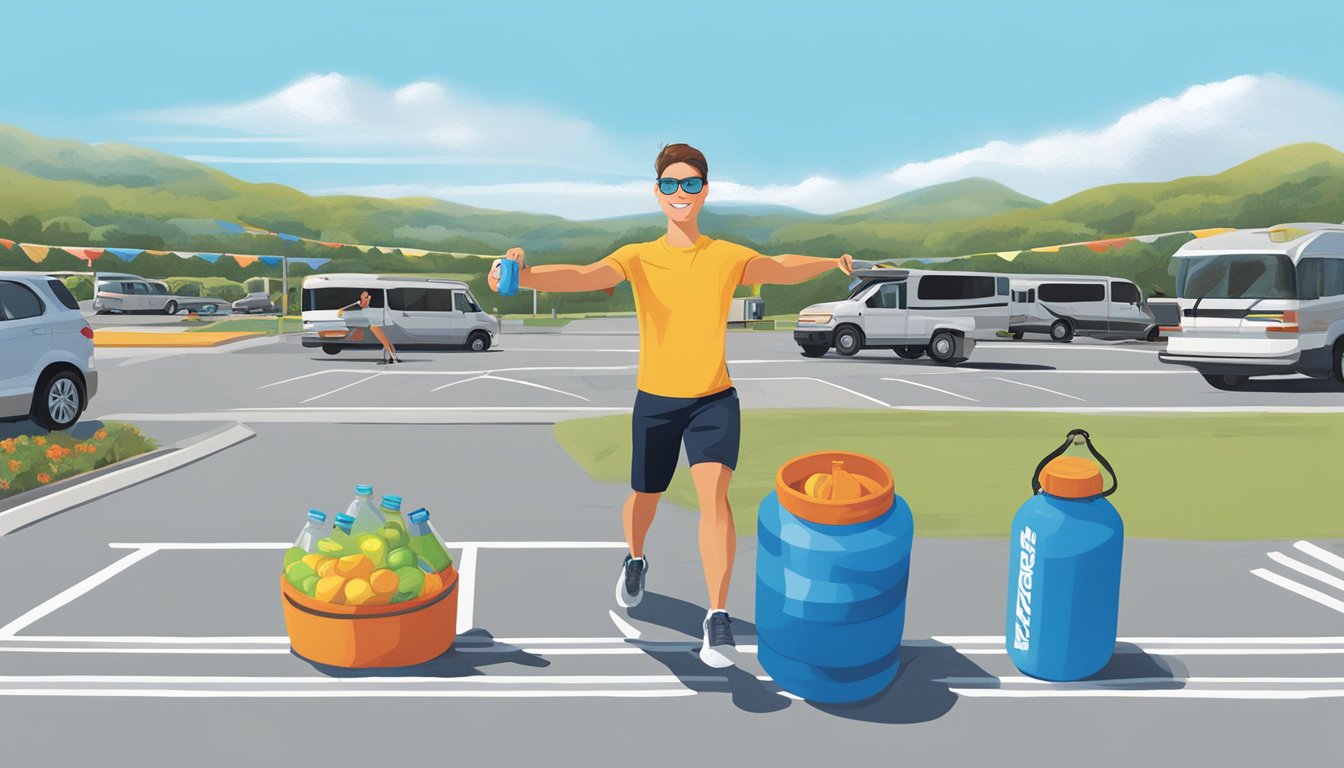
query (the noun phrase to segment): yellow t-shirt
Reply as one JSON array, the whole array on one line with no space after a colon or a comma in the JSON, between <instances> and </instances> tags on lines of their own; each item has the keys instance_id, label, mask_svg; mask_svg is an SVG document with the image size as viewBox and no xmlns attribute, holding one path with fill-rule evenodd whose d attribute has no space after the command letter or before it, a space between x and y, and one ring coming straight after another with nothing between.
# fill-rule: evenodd
<instances>
[{"instance_id":1,"label":"yellow t-shirt","mask_svg":"<svg viewBox=\"0 0 1344 768\"><path fill-rule=\"evenodd\" d=\"M637 389L658 396L685 398L703 397L732 387L726 364L726 322L734 290L740 284L746 264L762 255L743 246L702 236L692 248L669 247L665 236L653 242L625 245L602 261L615 267L632 284L639 326L640 348Z\"/></svg>"}]
</instances>

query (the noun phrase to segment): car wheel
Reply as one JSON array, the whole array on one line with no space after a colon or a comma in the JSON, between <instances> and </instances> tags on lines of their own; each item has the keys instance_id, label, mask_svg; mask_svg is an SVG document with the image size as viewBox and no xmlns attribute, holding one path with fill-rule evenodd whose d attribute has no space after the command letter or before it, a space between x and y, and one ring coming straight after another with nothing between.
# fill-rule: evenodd
<instances>
[{"instance_id":1,"label":"car wheel","mask_svg":"<svg viewBox=\"0 0 1344 768\"><path fill-rule=\"evenodd\" d=\"M339 345L327 344L321 347L323 352L329 355L338 355L342 348Z\"/></svg>"},{"instance_id":2,"label":"car wheel","mask_svg":"<svg viewBox=\"0 0 1344 768\"><path fill-rule=\"evenodd\" d=\"M1160 328L1155 325L1146 334L1145 340L1149 342L1157 342L1161 340L1161 335Z\"/></svg>"},{"instance_id":3,"label":"car wheel","mask_svg":"<svg viewBox=\"0 0 1344 768\"><path fill-rule=\"evenodd\" d=\"M1216 388L1222 390L1233 390L1239 387L1247 381L1249 377L1221 374L1201 374L1207 383Z\"/></svg>"},{"instance_id":4,"label":"car wheel","mask_svg":"<svg viewBox=\"0 0 1344 768\"><path fill-rule=\"evenodd\" d=\"M490 347L490 340L489 335L480 331L471 334L468 339L466 346L470 351L481 352L488 350Z\"/></svg>"},{"instance_id":5,"label":"car wheel","mask_svg":"<svg viewBox=\"0 0 1344 768\"><path fill-rule=\"evenodd\" d=\"M1332 371L1334 379L1337 383L1344 384L1344 337L1341 338L1335 342L1332 353L1333 371Z\"/></svg>"},{"instance_id":6,"label":"car wheel","mask_svg":"<svg viewBox=\"0 0 1344 768\"><path fill-rule=\"evenodd\" d=\"M75 374L69 371L58 371L44 378L36 389L30 413L33 421L43 428L52 431L64 430L74 425L86 406L83 384Z\"/></svg>"},{"instance_id":7,"label":"car wheel","mask_svg":"<svg viewBox=\"0 0 1344 768\"><path fill-rule=\"evenodd\" d=\"M825 346L815 345L805 345L801 347L803 356L811 358L818 358L822 357L828 352L829 348Z\"/></svg>"},{"instance_id":8,"label":"car wheel","mask_svg":"<svg viewBox=\"0 0 1344 768\"><path fill-rule=\"evenodd\" d=\"M1057 342L1066 342L1071 341L1074 335L1073 327L1069 321L1060 319L1054 322L1050 329L1050 335L1051 339Z\"/></svg>"},{"instance_id":9,"label":"car wheel","mask_svg":"<svg viewBox=\"0 0 1344 768\"><path fill-rule=\"evenodd\" d=\"M929 357L937 363L944 364L955 362L955 357L957 346L956 336L949 331L943 330L935 333L930 339L928 350Z\"/></svg>"},{"instance_id":10,"label":"car wheel","mask_svg":"<svg viewBox=\"0 0 1344 768\"><path fill-rule=\"evenodd\" d=\"M177 302L171 300L164 306L164 314L169 315L176 315L178 311L178 306Z\"/></svg>"},{"instance_id":11,"label":"car wheel","mask_svg":"<svg viewBox=\"0 0 1344 768\"><path fill-rule=\"evenodd\" d=\"M1024 337L1024 333L1019 331L1020 332L1012 332L1010 335L1012 339L1017 340L1022 340Z\"/></svg>"},{"instance_id":12,"label":"car wheel","mask_svg":"<svg viewBox=\"0 0 1344 768\"><path fill-rule=\"evenodd\" d=\"M923 356L926 352L926 348L921 346L899 346L893 348L895 352L900 358L908 360L916 360Z\"/></svg>"},{"instance_id":13,"label":"car wheel","mask_svg":"<svg viewBox=\"0 0 1344 768\"><path fill-rule=\"evenodd\" d=\"M860 330L852 326L844 326L836 331L834 339L835 349L840 355L848 357L853 356L863 348L863 338Z\"/></svg>"}]
</instances>

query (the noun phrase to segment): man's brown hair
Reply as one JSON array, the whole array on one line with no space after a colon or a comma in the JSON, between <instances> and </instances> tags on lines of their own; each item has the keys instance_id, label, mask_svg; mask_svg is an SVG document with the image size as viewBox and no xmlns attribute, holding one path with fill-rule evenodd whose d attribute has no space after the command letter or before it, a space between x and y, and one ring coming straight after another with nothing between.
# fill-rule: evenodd
<instances>
[{"instance_id":1,"label":"man's brown hair","mask_svg":"<svg viewBox=\"0 0 1344 768\"><path fill-rule=\"evenodd\" d=\"M680 143L664 145L655 161L656 176L661 177L665 169L671 165L679 162L689 164L697 170L702 178L708 181L708 165L705 156L697 149L687 144Z\"/></svg>"}]
</instances>

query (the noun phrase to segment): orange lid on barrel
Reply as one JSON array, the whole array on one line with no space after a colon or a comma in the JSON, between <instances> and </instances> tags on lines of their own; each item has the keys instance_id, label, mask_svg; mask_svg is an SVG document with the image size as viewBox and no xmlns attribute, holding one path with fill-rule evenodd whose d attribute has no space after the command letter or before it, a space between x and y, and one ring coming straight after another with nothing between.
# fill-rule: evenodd
<instances>
[{"instance_id":1,"label":"orange lid on barrel","mask_svg":"<svg viewBox=\"0 0 1344 768\"><path fill-rule=\"evenodd\" d=\"M1050 461L1041 471L1038 479L1042 489L1047 494L1061 498L1081 499L1101 494L1104 486L1103 477L1097 464L1087 459L1074 456L1060 456Z\"/></svg>"}]
</instances>

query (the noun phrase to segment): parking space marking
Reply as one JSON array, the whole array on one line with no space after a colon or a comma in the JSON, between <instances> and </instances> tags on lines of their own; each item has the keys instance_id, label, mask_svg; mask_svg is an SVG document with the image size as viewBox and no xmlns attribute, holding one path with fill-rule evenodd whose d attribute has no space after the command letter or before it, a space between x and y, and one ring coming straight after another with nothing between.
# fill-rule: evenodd
<instances>
[{"instance_id":1,"label":"parking space marking","mask_svg":"<svg viewBox=\"0 0 1344 768\"><path fill-rule=\"evenodd\" d=\"M461 549L461 556L458 566L459 599L456 631L459 636L474 627L474 616L475 594L478 552L479 548L473 545L463 545Z\"/></svg>"},{"instance_id":2,"label":"parking space marking","mask_svg":"<svg viewBox=\"0 0 1344 768\"><path fill-rule=\"evenodd\" d=\"M300 405L306 404L313 401L345 390L372 379L377 378L383 374L379 372L340 387L306 399L301 401Z\"/></svg>"},{"instance_id":3,"label":"parking space marking","mask_svg":"<svg viewBox=\"0 0 1344 768\"><path fill-rule=\"evenodd\" d=\"M1280 552L1275 551L1268 553L1270 559L1303 575L1307 576L1336 589L1344 591L1344 580L1287 556Z\"/></svg>"},{"instance_id":4,"label":"parking space marking","mask_svg":"<svg viewBox=\"0 0 1344 768\"><path fill-rule=\"evenodd\" d=\"M953 688L948 690L958 695L974 698L1140 698L1195 699L1274 700L1297 700L1327 698L1344 698L1344 689L1317 689L1305 688L1298 690L1197 689L1181 688L1123 689L1069 688L1021 689L983 688Z\"/></svg>"},{"instance_id":5,"label":"parking space marking","mask_svg":"<svg viewBox=\"0 0 1344 768\"><path fill-rule=\"evenodd\" d=\"M1334 554L1308 541L1299 541L1294 544L1294 548L1307 554L1326 564L1330 565L1344 573L1344 558Z\"/></svg>"},{"instance_id":6,"label":"parking space marking","mask_svg":"<svg viewBox=\"0 0 1344 768\"><path fill-rule=\"evenodd\" d=\"M1278 587L1344 614L1344 600L1288 577L1264 568L1251 569L1252 574ZM1302 562L1277 551L1266 553L1270 560L1291 570L1344 593L1344 580L1333 574ZM1308 541L1296 541L1294 548L1314 558L1321 563L1332 567L1344 573L1344 559Z\"/></svg>"},{"instance_id":7,"label":"parking space marking","mask_svg":"<svg viewBox=\"0 0 1344 768\"><path fill-rule=\"evenodd\" d=\"M431 390L431 394L444 389L473 381L486 380L500 381L532 387L576 398L588 402L592 401L588 398L577 394L535 383L507 377L497 376L490 372L442 385Z\"/></svg>"},{"instance_id":8,"label":"parking space marking","mask_svg":"<svg viewBox=\"0 0 1344 768\"><path fill-rule=\"evenodd\" d=\"M1081 402L1087 402L1081 398L1039 386L1016 381L996 376L992 376L991 378L1004 382L1045 392L1063 397Z\"/></svg>"},{"instance_id":9,"label":"parking space marking","mask_svg":"<svg viewBox=\"0 0 1344 768\"><path fill-rule=\"evenodd\" d=\"M140 549L127 555L36 606L0 628L0 640L12 637L21 630L67 605L76 599L153 554L155 549Z\"/></svg>"},{"instance_id":10,"label":"parking space marking","mask_svg":"<svg viewBox=\"0 0 1344 768\"><path fill-rule=\"evenodd\" d=\"M882 380L887 381L898 382L930 390L971 402L980 402L973 398L924 384L899 378L893 378L883 377Z\"/></svg>"},{"instance_id":11,"label":"parking space marking","mask_svg":"<svg viewBox=\"0 0 1344 768\"><path fill-rule=\"evenodd\" d=\"M872 402L887 408L892 408L890 404L876 398L827 380L814 377L733 377L733 381L808 381L820 383Z\"/></svg>"},{"instance_id":12,"label":"parking space marking","mask_svg":"<svg viewBox=\"0 0 1344 768\"><path fill-rule=\"evenodd\" d=\"M171 698L469 698L658 698L696 696L698 691L682 687L663 689L602 690L598 689L477 690L463 689L392 689L386 690L328 689L294 690L170 689L134 688L118 689L98 688L84 689L42 688L10 689L0 688L0 697L34 696L47 697Z\"/></svg>"},{"instance_id":13,"label":"parking space marking","mask_svg":"<svg viewBox=\"0 0 1344 768\"><path fill-rule=\"evenodd\" d=\"M681 677L674 675L476 675L461 677L397 676L337 677L298 676L244 676L108 675L0 675L0 685L7 683L68 683L101 684L153 683L168 684L310 684L336 686L382 684L424 684L517 685L521 684L548 685L597 684L604 685L679 684L683 682L705 683L728 682L727 676L704 675Z\"/></svg>"}]
</instances>

